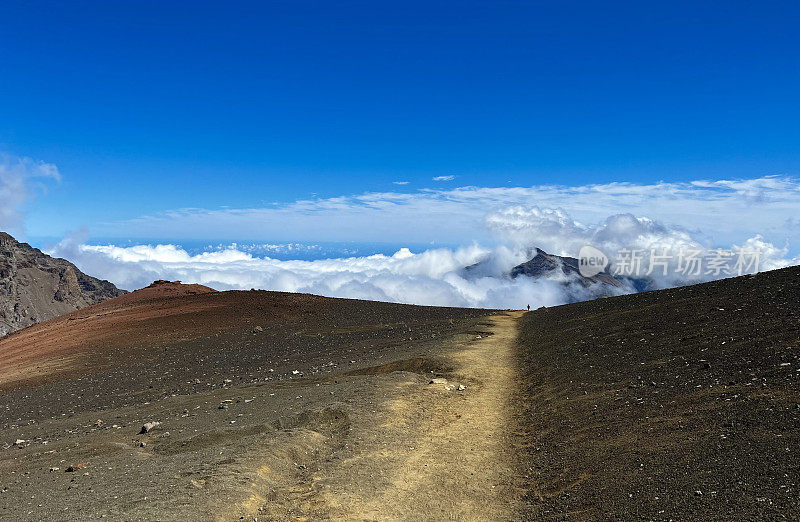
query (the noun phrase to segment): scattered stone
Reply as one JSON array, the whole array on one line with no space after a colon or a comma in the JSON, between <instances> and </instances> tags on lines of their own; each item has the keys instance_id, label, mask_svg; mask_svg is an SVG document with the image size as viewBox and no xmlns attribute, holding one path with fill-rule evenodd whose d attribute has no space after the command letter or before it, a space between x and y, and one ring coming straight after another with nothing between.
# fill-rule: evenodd
<instances>
[{"instance_id":1,"label":"scattered stone","mask_svg":"<svg viewBox=\"0 0 800 522\"><path fill-rule=\"evenodd\" d=\"M22 439L17 439L14 444L19 446L24 445L26 441Z\"/></svg>"},{"instance_id":2,"label":"scattered stone","mask_svg":"<svg viewBox=\"0 0 800 522\"><path fill-rule=\"evenodd\" d=\"M148 433L162 423L155 421L152 422L148 422L143 425L141 429L140 434L143 434Z\"/></svg>"},{"instance_id":3,"label":"scattered stone","mask_svg":"<svg viewBox=\"0 0 800 522\"><path fill-rule=\"evenodd\" d=\"M292 373L293 375L297 375L301 373L300 372L299 370L293 370Z\"/></svg>"},{"instance_id":4,"label":"scattered stone","mask_svg":"<svg viewBox=\"0 0 800 522\"><path fill-rule=\"evenodd\" d=\"M263 332L263 328L261 326L257 326L253 328L253 333Z\"/></svg>"},{"instance_id":5,"label":"scattered stone","mask_svg":"<svg viewBox=\"0 0 800 522\"><path fill-rule=\"evenodd\" d=\"M77 464L71 465L64 471L69 472L74 472L89 466L91 462L84 462Z\"/></svg>"},{"instance_id":6,"label":"scattered stone","mask_svg":"<svg viewBox=\"0 0 800 522\"><path fill-rule=\"evenodd\" d=\"M434 378L429 381L429 384L446 384L448 383L447 379L443 378Z\"/></svg>"},{"instance_id":7,"label":"scattered stone","mask_svg":"<svg viewBox=\"0 0 800 522\"><path fill-rule=\"evenodd\" d=\"M50 467L50 471L51 473L59 470L61 468L57 467Z\"/></svg>"},{"instance_id":8,"label":"scattered stone","mask_svg":"<svg viewBox=\"0 0 800 522\"><path fill-rule=\"evenodd\" d=\"M224 403L218 406L218 409L224 410L222 409L228 409L229 405Z\"/></svg>"},{"instance_id":9,"label":"scattered stone","mask_svg":"<svg viewBox=\"0 0 800 522\"><path fill-rule=\"evenodd\" d=\"M462 391L466 390L466 387L463 385L458 385L457 391L458 389L458 391Z\"/></svg>"},{"instance_id":10,"label":"scattered stone","mask_svg":"<svg viewBox=\"0 0 800 522\"><path fill-rule=\"evenodd\" d=\"M146 443L144 442L140 442L139 447L146 447Z\"/></svg>"}]
</instances>

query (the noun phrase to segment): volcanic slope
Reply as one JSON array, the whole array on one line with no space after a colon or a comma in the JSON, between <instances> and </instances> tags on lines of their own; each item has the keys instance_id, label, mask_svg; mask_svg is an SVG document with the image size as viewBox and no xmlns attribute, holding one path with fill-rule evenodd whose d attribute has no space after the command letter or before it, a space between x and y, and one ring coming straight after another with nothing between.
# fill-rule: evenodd
<instances>
[{"instance_id":1,"label":"volcanic slope","mask_svg":"<svg viewBox=\"0 0 800 522\"><path fill-rule=\"evenodd\" d=\"M521 496L511 423L516 388L513 354L516 315L483 310L413 306L273 292L216 292L204 287L162 282L147 288L20 331L0 341L0 420L3 448L0 452L0 518L17 520L122 518L167 519L333 519L462 518L492 520L512 517ZM146 422L159 422L154 429L140 434Z\"/></svg>"},{"instance_id":2,"label":"volcanic slope","mask_svg":"<svg viewBox=\"0 0 800 522\"><path fill-rule=\"evenodd\" d=\"M688 287L603 299L526 313L520 323L519 366L527 387L526 420L529 460L526 517L536 519L572 519L727 520L800 519L800 267L796 267Z\"/></svg>"},{"instance_id":3,"label":"volcanic slope","mask_svg":"<svg viewBox=\"0 0 800 522\"><path fill-rule=\"evenodd\" d=\"M548 520L723 520L800 519L797 488L800 481L800 312L800 267L690 287L596 300L526 313L413 306L270 292L215 292L203 287L163 283L18 332L0 341L1 401L0 518L18 520L119 518L123 519ZM148 431L140 428L150 421L161 423Z\"/></svg>"}]
</instances>

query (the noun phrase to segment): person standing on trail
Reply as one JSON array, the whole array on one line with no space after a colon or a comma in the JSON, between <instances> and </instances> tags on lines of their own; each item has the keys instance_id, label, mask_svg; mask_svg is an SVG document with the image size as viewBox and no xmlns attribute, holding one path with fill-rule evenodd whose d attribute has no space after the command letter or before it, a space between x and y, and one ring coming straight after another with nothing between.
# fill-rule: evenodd
<instances>
[{"instance_id":1,"label":"person standing on trail","mask_svg":"<svg viewBox=\"0 0 800 522\"><path fill-rule=\"evenodd\" d=\"M530 311L530 304L527 305L527 310Z\"/></svg>"}]
</instances>

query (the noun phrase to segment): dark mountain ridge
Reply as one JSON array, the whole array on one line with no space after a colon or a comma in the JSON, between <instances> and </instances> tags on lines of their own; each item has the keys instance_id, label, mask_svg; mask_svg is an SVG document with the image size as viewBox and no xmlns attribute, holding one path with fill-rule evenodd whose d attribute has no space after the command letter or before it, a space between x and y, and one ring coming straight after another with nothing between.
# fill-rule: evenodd
<instances>
[{"instance_id":1,"label":"dark mountain ridge","mask_svg":"<svg viewBox=\"0 0 800 522\"><path fill-rule=\"evenodd\" d=\"M549 254L538 248L534 248L535 254L533 258L526 262L516 266L511 270L509 275L513 278L523 275L534 278L545 277L558 279L559 273L579 282L585 287L597 284L609 285L613 287L624 288L624 284L607 272L602 272L588 278L580 273L578 259L571 257L566 257Z\"/></svg>"}]
</instances>

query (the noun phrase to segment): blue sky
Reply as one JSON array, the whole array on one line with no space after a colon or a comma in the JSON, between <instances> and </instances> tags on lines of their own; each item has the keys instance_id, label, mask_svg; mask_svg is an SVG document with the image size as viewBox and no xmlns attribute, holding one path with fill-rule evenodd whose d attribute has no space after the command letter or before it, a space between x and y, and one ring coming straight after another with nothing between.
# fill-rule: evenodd
<instances>
[{"instance_id":1,"label":"blue sky","mask_svg":"<svg viewBox=\"0 0 800 522\"><path fill-rule=\"evenodd\" d=\"M205 232L208 221L171 227L163 223L163 213L188 208L217 212L268 209L323 198L387 192L416 193L422 189L446 191L462 186L519 187L627 182L650 186L657 182L797 176L800 165L800 44L796 28L800 7L796 2L197 2L8 2L0 5L0 152L57 165L61 181L47 181L24 204L27 237L58 237L84 226L92 235L149 239L292 239L292 218L281 224L271 213L244 228L220 218ZM348 221L338 239L355 239L371 222ZM403 237L405 229L372 234L392 240L430 241L430 237ZM320 240L312 223L295 234L293 240ZM470 224L442 242L468 239ZM162 216L161 224L142 226L142 217ZM432 181L436 176L456 176L452 181Z\"/></svg>"}]
</instances>

